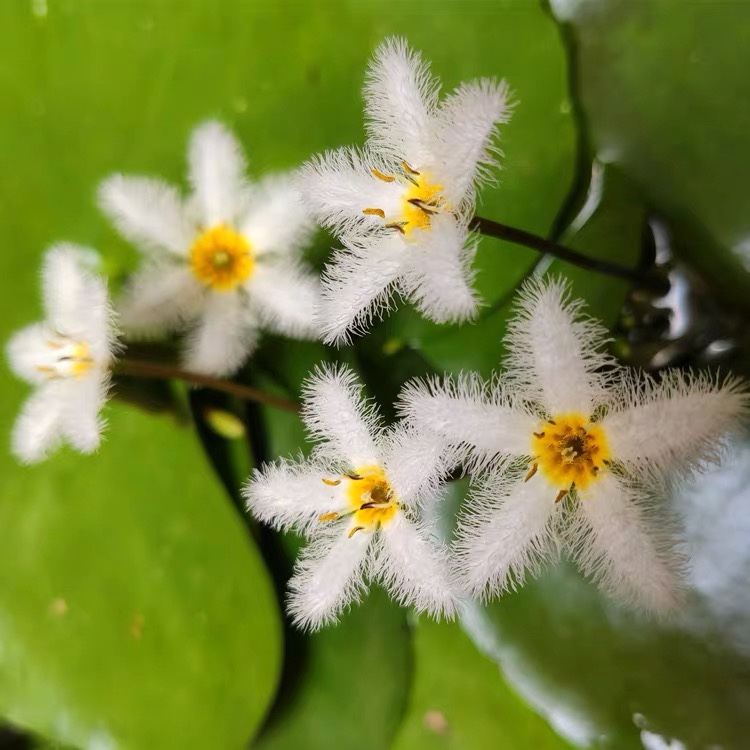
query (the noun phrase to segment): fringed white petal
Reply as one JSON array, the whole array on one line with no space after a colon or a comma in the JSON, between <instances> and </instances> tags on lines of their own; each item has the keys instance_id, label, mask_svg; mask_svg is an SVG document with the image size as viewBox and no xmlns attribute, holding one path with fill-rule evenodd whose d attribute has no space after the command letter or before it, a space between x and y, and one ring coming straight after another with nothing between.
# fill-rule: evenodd
<instances>
[{"instance_id":1,"label":"fringed white petal","mask_svg":"<svg viewBox=\"0 0 750 750\"><path fill-rule=\"evenodd\" d=\"M479 184L493 181L491 169L498 165L499 150L494 143L498 125L509 122L512 108L510 104L507 83L486 79L468 83L463 83L441 103L433 130L433 150L435 157L434 177L436 182L444 186L444 196L449 205L464 206L468 203L473 209L475 188Z\"/></svg>"},{"instance_id":2,"label":"fringed white petal","mask_svg":"<svg viewBox=\"0 0 750 750\"><path fill-rule=\"evenodd\" d=\"M342 148L315 156L301 167L296 183L305 206L317 222L342 238L358 236L383 229L384 221L378 215L364 213L364 209L381 209L387 217L400 213L402 186L400 182L386 182L373 175L373 169L390 178L394 173L394 165L371 150L360 150L352 148Z\"/></svg>"},{"instance_id":3,"label":"fringed white petal","mask_svg":"<svg viewBox=\"0 0 750 750\"><path fill-rule=\"evenodd\" d=\"M457 545L459 571L467 587L473 595L489 598L506 590L515 589L523 585L527 575L537 576L545 564L559 555L557 524L562 505L555 502L555 491L539 476L525 482L517 474L499 470L485 477L482 484L469 495L469 509L459 522Z\"/></svg>"},{"instance_id":4,"label":"fringed white petal","mask_svg":"<svg viewBox=\"0 0 750 750\"><path fill-rule=\"evenodd\" d=\"M99 370L90 373L80 380L68 382L61 407L60 426L62 434L75 449L83 453L91 453L98 449L106 422L100 413L108 394L110 380L108 372Z\"/></svg>"},{"instance_id":5,"label":"fringed white petal","mask_svg":"<svg viewBox=\"0 0 750 750\"><path fill-rule=\"evenodd\" d=\"M303 549L297 561L294 574L289 583L288 610L295 624L306 630L316 630L327 624L335 623L339 616L348 605L359 602L366 589L364 578L367 551L372 539L372 534L356 533L349 539L342 523L338 524L328 532L317 537Z\"/></svg>"},{"instance_id":6,"label":"fringed white petal","mask_svg":"<svg viewBox=\"0 0 750 750\"><path fill-rule=\"evenodd\" d=\"M61 443L60 422L68 382L60 380L44 383L30 396L24 404L13 428L11 439L12 452L20 462L31 464L41 461Z\"/></svg>"},{"instance_id":7,"label":"fringed white petal","mask_svg":"<svg viewBox=\"0 0 750 750\"><path fill-rule=\"evenodd\" d=\"M401 38L389 38L382 42L376 51L366 75L364 93L368 135L372 145L398 160L404 159L416 168L429 161L431 155L428 136L431 118L436 109L440 85L438 80L430 73L429 64Z\"/></svg>"},{"instance_id":8,"label":"fringed white petal","mask_svg":"<svg viewBox=\"0 0 750 750\"><path fill-rule=\"evenodd\" d=\"M246 165L241 145L232 133L222 124L216 121L209 121L196 128L191 135L189 150L189 178L194 191L193 199L203 226L208 227L224 223L234 224L241 216L245 207L247 184L245 175Z\"/></svg>"},{"instance_id":9,"label":"fringed white petal","mask_svg":"<svg viewBox=\"0 0 750 750\"><path fill-rule=\"evenodd\" d=\"M447 447L441 436L428 430L420 430L412 426L399 423L387 433L382 443L381 452L388 482L401 503L407 505L430 504L438 501L441 493L440 484L449 474L456 463L453 452Z\"/></svg>"},{"instance_id":10,"label":"fringed white petal","mask_svg":"<svg viewBox=\"0 0 750 750\"><path fill-rule=\"evenodd\" d=\"M123 346L119 339L121 332L119 324L119 318L110 300L106 283L101 277L92 279L89 289L89 306L87 318L85 324L85 337L89 345L92 356L99 365L103 367L111 364L113 358L122 350Z\"/></svg>"},{"instance_id":11,"label":"fringed white petal","mask_svg":"<svg viewBox=\"0 0 750 750\"><path fill-rule=\"evenodd\" d=\"M374 319L381 318L392 308L396 282L408 264L408 249L400 238L387 236L360 241L347 241L345 249L335 251L323 274L321 292L321 301L316 318L326 343L344 344L350 342L353 336L366 332Z\"/></svg>"},{"instance_id":12,"label":"fringed white petal","mask_svg":"<svg viewBox=\"0 0 750 750\"><path fill-rule=\"evenodd\" d=\"M378 554L372 563L372 579L377 578L393 597L403 606L412 606L420 613L425 613L435 618L449 618L455 617L458 590L451 570L449 549L437 539L430 536L426 529L408 520L403 513L399 513L383 527L380 534Z\"/></svg>"},{"instance_id":13,"label":"fringed white petal","mask_svg":"<svg viewBox=\"0 0 750 750\"><path fill-rule=\"evenodd\" d=\"M271 173L251 186L248 201L249 206L239 221L238 230L250 242L253 253L259 257L267 253L277 253L287 255L296 255L309 241L313 233L315 226L307 212L295 184L296 173Z\"/></svg>"},{"instance_id":14,"label":"fringed white petal","mask_svg":"<svg viewBox=\"0 0 750 750\"><path fill-rule=\"evenodd\" d=\"M537 402L552 415L572 411L590 414L606 397L608 379L597 370L606 366L612 369L614 360L600 350L607 337L607 331L596 322L583 316L581 312L582 300L570 300L569 285L562 280L544 280L537 278L523 284L517 304L515 317L511 320L506 337L509 352L506 362L508 377L515 387Z\"/></svg>"},{"instance_id":15,"label":"fringed white petal","mask_svg":"<svg viewBox=\"0 0 750 750\"><path fill-rule=\"evenodd\" d=\"M239 369L257 344L258 336L257 324L248 311L246 301L237 291L225 293L208 293L203 314L194 329L188 335L184 357L184 364L188 370L217 377L224 377L232 374Z\"/></svg>"},{"instance_id":16,"label":"fringed white petal","mask_svg":"<svg viewBox=\"0 0 750 750\"><path fill-rule=\"evenodd\" d=\"M429 230L414 230L418 235L413 242L406 245L404 252L409 260L406 270L399 283L403 296L413 303L424 316L438 323L461 322L472 319L477 313L480 299L474 287L475 272L472 265L476 250L476 241L468 239L467 229L446 213L433 216Z\"/></svg>"},{"instance_id":17,"label":"fringed white petal","mask_svg":"<svg viewBox=\"0 0 750 750\"><path fill-rule=\"evenodd\" d=\"M95 272L99 262L99 255L91 249L68 243L60 243L51 247L45 254L42 267L43 295L48 325L58 334L85 339L90 345L92 336L97 338L96 344L102 345L101 337L105 337L110 320L110 314L106 284Z\"/></svg>"},{"instance_id":18,"label":"fringed white petal","mask_svg":"<svg viewBox=\"0 0 750 750\"><path fill-rule=\"evenodd\" d=\"M196 230L189 219L178 191L162 181L150 178L113 175L101 184L98 191L98 205L125 238L147 250L169 251L183 257L187 254L196 236Z\"/></svg>"},{"instance_id":19,"label":"fringed white petal","mask_svg":"<svg viewBox=\"0 0 750 750\"><path fill-rule=\"evenodd\" d=\"M131 277L119 306L120 322L124 330L131 335L144 338L157 337L169 331L181 328L188 321L196 318L202 311L206 303L206 292L196 279L187 265L168 262L152 263L146 264Z\"/></svg>"},{"instance_id":20,"label":"fringed white petal","mask_svg":"<svg viewBox=\"0 0 750 750\"><path fill-rule=\"evenodd\" d=\"M261 469L256 471L244 487L242 493L245 499L248 511L261 521L283 530L294 528L302 533L320 527L319 516L340 511L348 506L342 484L335 486L324 483L322 479L336 479L336 473L328 463L303 459L296 461L281 459L277 463L267 464Z\"/></svg>"},{"instance_id":21,"label":"fringed white petal","mask_svg":"<svg viewBox=\"0 0 750 750\"><path fill-rule=\"evenodd\" d=\"M501 380L488 384L478 374L464 373L455 378L416 380L410 382L401 391L397 405L400 416L424 431L440 437L445 444L456 447L471 472L479 471L510 456L521 456L530 453L532 433L539 420L516 404Z\"/></svg>"},{"instance_id":22,"label":"fringed white petal","mask_svg":"<svg viewBox=\"0 0 750 750\"><path fill-rule=\"evenodd\" d=\"M581 495L574 522L568 534L567 545L583 573L593 578L602 589L628 604L634 605L656 614L664 614L674 609L680 602L680 572L684 562L677 550L671 521L663 512L657 515L655 501L662 502L664 498L650 499L642 487L630 486L610 474L605 474Z\"/></svg>"},{"instance_id":23,"label":"fringed white petal","mask_svg":"<svg viewBox=\"0 0 750 750\"><path fill-rule=\"evenodd\" d=\"M710 375L674 370L664 373L660 381L650 376L626 378L615 394L613 410L602 420L614 459L646 468L654 468L664 471L685 471L705 463L719 461L730 438L747 416L750 400L747 390L740 380L732 378L721 379Z\"/></svg>"},{"instance_id":24,"label":"fringed white petal","mask_svg":"<svg viewBox=\"0 0 750 750\"><path fill-rule=\"evenodd\" d=\"M271 263L259 263L246 286L252 307L264 327L271 331L296 338L316 339L319 331L315 321L315 314L320 298L320 286L319 279L299 263L291 259L279 259Z\"/></svg>"},{"instance_id":25,"label":"fringed white petal","mask_svg":"<svg viewBox=\"0 0 750 750\"><path fill-rule=\"evenodd\" d=\"M53 334L46 323L37 323L28 326L14 334L7 344L6 353L12 371L20 378L32 384L42 384L48 380L47 374L39 369L49 359L49 348L47 344Z\"/></svg>"},{"instance_id":26,"label":"fringed white petal","mask_svg":"<svg viewBox=\"0 0 750 750\"><path fill-rule=\"evenodd\" d=\"M302 418L312 439L319 442L317 453L333 461L350 460L352 469L374 465L381 465L381 458L377 449L375 438L381 431L381 420L376 405L364 397L361 384L353 371L344 365L331 365L316 368L312 375L305 381L302 391Z\"/></svg>"}]
</instances>

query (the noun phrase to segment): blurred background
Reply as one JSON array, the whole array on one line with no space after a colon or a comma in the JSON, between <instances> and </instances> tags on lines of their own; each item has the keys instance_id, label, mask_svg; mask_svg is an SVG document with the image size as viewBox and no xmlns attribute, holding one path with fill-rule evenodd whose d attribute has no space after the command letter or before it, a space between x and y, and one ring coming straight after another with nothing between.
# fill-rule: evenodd
<instances>
[{"instance_id":1,"label":"blurred background","mask_svg":"<svg viewBox=\"0 0 750 750\"><path fill-rule=\"evenodd\" d=\"M559 240L589 255L644 269L665 282L663 295L547 260L529 250L484 237L477 259L479 286L488 304L476 326L438 328L404 308L349 350L268 338L239 379L295 399L301 380L316 362L337 357L354 364L387 412L402 383L413 375L473 368L487 375L498 365L511 295L525 275L549 268L570 278L592 312L613 328L617 356L640 367L707 366L748 376L750 281L750 2L709 0L309 0L3 0L0 4L0 339L41 316L37 269L42 252L52 241L71 240L100 250L114 291L137 264L137 253L117 237L93 205L97 183L113 171L156 175L184 185L186 139L194 125L217 116L236 131L248 152L251 174L296 166L314 152L363 140L361 86L369 54L384 36L400 33L425 54L448 91L464 79L506 77L519 104L502 133L503 163L499 186L482 191L481 215ZM298 541L259 528L243 514L237 489L255 464L305 448L297 416L173 384L118 379L106 443L94 458L61 452L39 468L24 468L0 451L0 748L209 748L407 750L476 750L593 748L665 750L750 748L750 442L740 440L726 464L668 501L684 519L693 560L689 606L675 621L654 624L608 602L564 564L499 603L473 609L460 623L436 624L399 609L377 590L338 626L309 637L290 630L282 615L283 589ZM27 389L1 365L0 425L6 438ZM334 240L320 232L311 258L320 265ZM143 356L170 357L168 344ZM456 482L452 500L458 503L465 485Z\"/></svg>"}]
</instances>

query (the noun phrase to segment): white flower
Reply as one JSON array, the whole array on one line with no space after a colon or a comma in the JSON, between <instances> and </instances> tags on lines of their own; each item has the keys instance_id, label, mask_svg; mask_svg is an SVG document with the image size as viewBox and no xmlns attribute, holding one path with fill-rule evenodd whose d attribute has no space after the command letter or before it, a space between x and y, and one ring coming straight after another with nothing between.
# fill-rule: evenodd
<instances>
[{"instance_id":1,"label":"white flower","mask_svg":"<svg viewBox=\"0 0 750 750\"><path fill-rule=\"evenodd\" d=\"M294 528L311 538L297 563L290 585L289 609L297 625L313 629L334 621L351 602L359 601L367 587L366 580L381 583L401 603L436 616L453 616L455 608L453 582L448 563L448 551L415 514L415 503L439 496L439 481L446 468L435 440L430 451L425 441L414 441L413 430L384 430L375 407L363 399L355 374L344 367L318 370L306 381L302 417L311 436L319 442L310 458L269 465L255 475L244 490L249 510L261 520L282 529Z\"/></svg>"},{"instance_id":2,"label":"white flower","mask_svg":"<svg viewBox=\"0 0 750 750\"><path fill-rule=\"evenodd\" d=\"M130 285L121 310L122 325L132 335L157 335L169 330L188 328L190 332L184 362L190 370L220 376L235 372L255 347L260 329L300 338L316 338L317 331L312 321L319 294L319 280L298 261L299 252L310 237L313 228L294 188L291 174L272 174L251 185L245 178L245 161L237 140L218 122L207 122L193 132L189 150L190 182L194 193L184 201L176 189L156 179L116 175L105 180L99 191L99 205L126 238L141 246L149 257Z\"/></svg>"},{"instance_id":3,"label":"white flower","mask_svg":"<svg viewBox=\"0 0 750 750\"><path fill-rule=\"evenodd\" d=\"M326 342L347 342L352 333L366 330L372 319L388 309L396 292L412 302L426 317L438 322L468 320L475 314L478 304L471 267L476 245L469 239L468 224L473 215L477 184L489 178L497 150L492 144L497 125L510 119L507 86L486 79L462 85L439 103L439 82L431 75L428 64L401 39L388 39L380 45L368 72L364 91L368 136L367 146L363 151L347 148L325 153L305 164L299 182L302 197L318 221L335 232L345 247L335 253L324 275L320 318Z\"/></svg>"},{"instance_id":4,"label":"white flower","mask_svg":"<svg viewBox=\"0 0 750 750\"><path fill-rule=\"evenodd\" d=\"M105 282L93 272L98 260L96 252L68 244L58 244L46 252L42 273L46 320L21 329L8 343L7 354L12 369L21 378L36 386L36 390L23 407L12 433L12 451L25 464L41 461L64 440L82 453L90 453L99 447L103 421L99 414L107 395L110 377L110 365L116 345L116 334Z\"/></svg>"},{"instance_id":5,"label":"white flower","mask_svg":"<svg viewBox=\"0 0 750 750\"><path fill-rule=\"evenodd\" d=\"M565 283L536 281L526 284L507 336L507 374L486 385L476 376L412 384L404 390L398 409L409 422L462 451L471 472L491 468L471 497L458 531L459 566L473 594L488 595L523 584L525 573L537 574L543 563L565 548L585 574L592 576L603 589L625 601L656 612L667 611L678 602L682 555L678 552L673 521L661 506L667 485L720 456L728 438L747 411L748 399L738 380L719 381L708 376L671 371L658 380L650 376L637 377L617 365L600 350L607 332L581 313L581 302L570 302Z\"/></svg>"}]
</instances>

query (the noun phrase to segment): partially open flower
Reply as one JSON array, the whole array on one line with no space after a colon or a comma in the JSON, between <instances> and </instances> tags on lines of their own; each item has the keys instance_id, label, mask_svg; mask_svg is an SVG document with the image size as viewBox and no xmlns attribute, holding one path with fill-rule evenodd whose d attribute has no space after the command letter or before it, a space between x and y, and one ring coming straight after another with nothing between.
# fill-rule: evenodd
<instances>
[{"instance_id":1,"label":"partially open flower","mask_svg":"<svg viewBox=\"0 0 750 750\"><path fill-rule=\"evenodd\" d=\"M622 599L654 611L667 611L677 602L681 562L673 521L660 504L669 483L720 457L729 436L748 409L748 397L738 380L671 371L659 378L637 376L620 367L600 350L607 332L580 313L581 303L569 301L564 283L535 281L525 284L508 335L507 373L488 384L473 376L408 385L401 398L400 409L409 422L463 453L470 472L490 469L472 495L459 529L460 566L472 592L488 595L523 583L526 572L535 573L564 546L582 569L608 591Z\"/></svg>"},{"instance_id":2,"label":"partially open flower","mask_svg":"<svg viewBox=\"0 0 750 750\"><path fill-rule=\"evenodd\" d=\"M255 347L260 329L300 338L315 338L318 332L312 320L319 293L319 280L299 261L299 252L309 239L313 227L300 202L290 174L271 174L252 184L245 177L245 162L238 141L218 122L209 122L194 130L189 148L190 178L194 193L184 202L175 189L156 179L115 175L101 184L99 204L125 237L140 245L150 256L130 284L121 308L122 326L132 335L152 335L186 327L190 332L184 364L191 370L221 376L235 372Z\"/></svg>"},{"instance_id":3,"label":"partially open flower","mask_svg":"<svg viewBox=\"0 0 750 750\"><path fill-rule=\"evenodd\" d=\"M44 258L42 275L46 320L19 331L10 341L7 348L9 363L16 374L37 388L25 404L12 432L12 449L17 458L26 463L39 462L64 441L83 453L90 453L98 447L103 423L100 412L108 391L111 359L116 345L116 334L105 282L93 271L99 258L93 251L68 244L59 244L49 250Z\"/></svg>"},{"instance_id":4,"label":"partially open flower","mask_svg":"<svg viewBox=\"0 0 750 750\"><path fill-rule=\"evenodd\" d=\"M366 581L380 582L398 601L435 616L453 616L455 608L454 587L448 564L448 551L420 520L415 510L416 504L439 496L439 482L446 469L437 449L424 453L424 441L414 441L413 430L383 430L376 409L363 399L355 375L345 367L320 370L310 377L304 393L303 418L312 437L320 442L310 458L265 466L246 486L244 492L249 510L261 520L282 529L295 528L312 540L302 553L290 583L289 609L296 623L311 630L334 621L349 604L359 600L366 589Z\"/></svg>"},{"instance_id":5,"label":"partially open flower","mask_svg":"<svg viewBox=\"0 0 750 750\"><path fill-rule=\"evenodd\" d=\"M483 80L463 85L439 103L439 83L430 73L428 65L401 39L388 39L380 45L368 72L364 93L369 139L364 151L347 148L321 154L303 167L299 183L303 198L317 220L337 233L345 248L335 254L325 273L320 317L327 342L340 342L367 328L372 317L387 309L396 292L412 302L427 317L438 322L467 320L475 314L478 303L471 266L475 250L467 229L474 210L477 183L489 177L497 152L492 143L497 124L509 120L506 84Z\"/></svg>"}]
</instances>

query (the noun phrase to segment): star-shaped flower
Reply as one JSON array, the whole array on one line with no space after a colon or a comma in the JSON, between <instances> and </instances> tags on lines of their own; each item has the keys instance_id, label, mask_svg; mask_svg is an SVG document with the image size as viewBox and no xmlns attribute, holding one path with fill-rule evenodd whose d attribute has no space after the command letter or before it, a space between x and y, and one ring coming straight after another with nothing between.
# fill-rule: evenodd
<instances>
[{"instance_id":1,"label":"star-shaped flower","mask_svg":"<svg viewBox=\"0 0 750 750\"><path fill-rule=\"evenodd\" d=\"M474 595L489 595L523 584L525 573L538 574L544 562L565 548L584 573L595 579L603 589L626 601L656 612L670 610L679 598L681 557L676 543L674 523L662 505L668 486L710 461L718 460L729 437L748 410L748 398L739 381L671 370L658 379L624 370L601 350L607 331L581 314L582 303L570 301L565 283L536 281L526 284L507 336L506 372L487 385L475 376L412 384L402 394L399 409L410 423L440 439L454 451L461 450L471 473L486 473L473 493L458 531L459 568Z\"/></svg>"},{"instance_id":2,"label":"star-shaped flower","mask_svg":"<svg viewBox=\"0 0 750 750\"><path fill-rule=\"evenodd\" d=\"M99 445L103 422L100 411L107 397L112 357L117 345L116 334L105 282L93 272L99 258L93 251L68 244L59 244L48 250L44 258L42 276L46 320L21 329L8 343L7 354L11 367L19 377L37 387L23 407L12 432L12 451L23 463L34 463L43 459L64 440L83 454L93 452Z\"/></svg>"},{"instance_id":3,"label":"star-shaped flower","mask_svg":"<svg viewBox=\"0 0 750 750\"><path fill-rule=\"evenodd\" d=\"M311 538L298 561L290 585L289 609L297 625L313 630L334 621L349 604L360 600L367 587L366 581L380 582L399 602L435 616L453 616L455 608L454 587L446 549L420 519L415 510L417 503L438 497L440 490L439 482L446 469L437 449L424 451L425 442L414 440L413 430L384 430L375 407L364 399L354 373L345 367L317 370L305 385L302 416L311 437L319 442L310 458L268 465L249 482L244 491L249 510L262 521L281 529L293 528Z\"/></svg>"},{"instance_id":4,"label":"star-shaped flower","mask_svg":"<svg viewBox=\"0 0 750 750\"><path fill-rule=\"evenodd\" d=\"M380 45L368 72L364 91L368 139L365 150L346 148L321 154L303 166L299 183L302 196L315 218L338 236L345 248L335 252L324 274L320 318L326 342L346 342L353 333L366 331L373 317L387 311L396 292L412 302L425 316L437 322L468 320L475 314L478 304L471 267L476 245L469 237L468 224L474 212L476 187L489 176L498 150L492 144L497 124L509 121L507 85L484 79L461 86L439 103L439 83L430 73L429 66L400 39L388 39Z\"/></svg>"},{"instance_id":5,"label":"star-shaped flower","mask_svg":"<svg viewBox=\"0 0 750 750\"><path fill-rule=\"evenodd\" d=\"M194 193L184 201L176 189L156 179L116 175L107 179L100 188L99 200L102 210L110 217L124 237L141 246L148 259L133 279L120 311L124 330L133 335L156 335L183 327L190 330L184 364L193 371L219 376L229 375L238 369L256 345L260 329L300 338L315 338L318 332L312 320L319 293L319 281L298 259L300 251L309 240L313 227L301 204L291 174L271 174L252 184L245 178L245 161L238 141L219 122L208 122L194 130L189 147L190 182Z\"/></svg>"}]
</instances>

